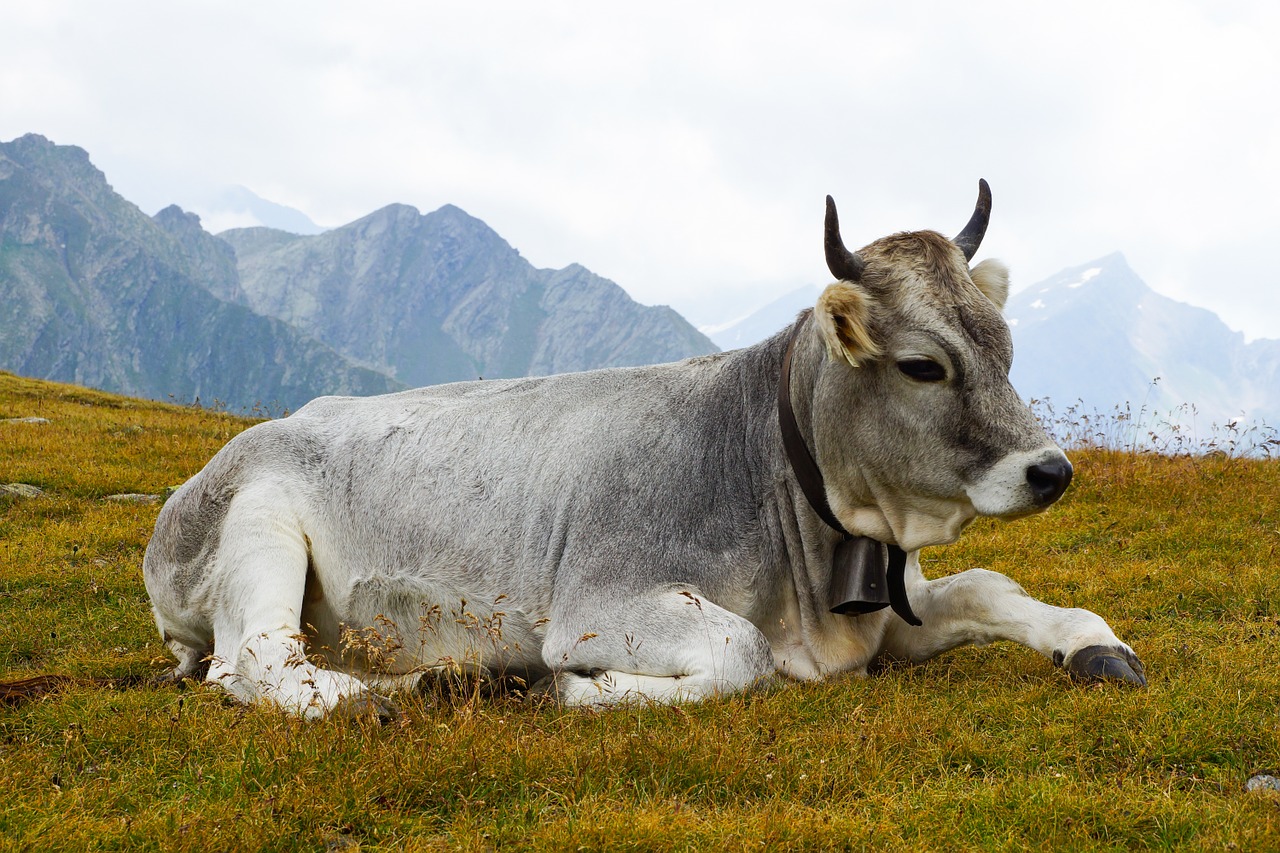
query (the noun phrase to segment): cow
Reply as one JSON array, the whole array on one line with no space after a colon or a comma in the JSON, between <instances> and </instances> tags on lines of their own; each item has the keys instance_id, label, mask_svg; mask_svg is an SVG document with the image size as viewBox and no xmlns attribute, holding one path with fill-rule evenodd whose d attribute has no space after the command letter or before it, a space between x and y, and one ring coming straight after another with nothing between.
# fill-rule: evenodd
<instances>
[{"instance_id":1,"label":"cow","mask_svg":"<svg viewBox=\"0 0 1280 853\"><path fill-rule=\"evenodd\" d=\"M502 675L568 705L696 701L773 681L862 674L886 661L920 662L957 646L1011 640L1036 650L1078 678L1145 685L1142 662L1098 614L1041 603L1003 574L977 568L928 581L920 569L919 550L955 541L976 516L1015 518L1044 510L1065 492L1073 468L1010 385L1011 336L999 312L1008 293L1008 269L991 259L969 267L989 223L990 190L981 180L975 213L954 240L932 231L898 233L852 253L844 247L834 201L827 197L824 254L835 281L787 328L756 346L666 364L530 378L462 382L367 398L319 397L285 418L257 424L234 438L163 506L144 559L144 578L162 640L177 658L171 679L206 678L245 703L262 701L307 718L394 710L387 696L446 666Z\"/></svg>"}]
</instances>

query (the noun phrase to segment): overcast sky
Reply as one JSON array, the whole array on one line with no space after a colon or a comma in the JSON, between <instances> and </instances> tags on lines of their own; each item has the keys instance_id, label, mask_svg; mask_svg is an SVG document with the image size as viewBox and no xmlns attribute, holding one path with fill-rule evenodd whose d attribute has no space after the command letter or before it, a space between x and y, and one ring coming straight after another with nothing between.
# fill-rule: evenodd
<instances>
[{"instance_id":1,"label":"overcast sky","mask_svg":"<svg viewBox=\"0 0 1280 853\"><path fill-rule=\"evenodd\" d=\"M820 247L823 197L835 196L850 247L902 229L959 230L971 212L979 176L993 185L994 215L982 253L1010 263L1017 288L1118 249L1149 284L1169 296L1210 308L1251 337L1280 337L1280 266L1272 259L1280 218L1280 4L1268 2L940 2L726 3L132 2L0 0L0 140L35 132L85 149L118 191L150 213L172 202L194 210L216 189L237 183L332 227L396 201L428 211L450 202L485 220L537 267L560 267L576 261L620 284L641 302L671 304L698 324L727 320L798 286L828 279Z\"/></svg>"}]
</instances>

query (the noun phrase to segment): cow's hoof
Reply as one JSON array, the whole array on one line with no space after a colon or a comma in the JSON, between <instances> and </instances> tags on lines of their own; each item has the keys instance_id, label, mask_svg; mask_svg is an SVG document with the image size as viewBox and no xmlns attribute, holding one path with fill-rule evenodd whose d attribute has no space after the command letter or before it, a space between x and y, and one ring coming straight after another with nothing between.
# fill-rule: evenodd
<instances>
[{"instance_id":1,"label":"cow's hoof","mask_svg":"<svg viewBox=\"0 0 1280 853\"><path fill-rule=\"evenodd\" d=\"M556 673L544 677L528 687L524 692L525 703L537 706L560 704L560 685Z\"/></svg>"},{"instance_id":2,"label":"cow's hoof","mask_svg":"<svg viewBox=\"0 0 1280 853\"><path fill-rule=\"evenodd\" d=\"M1124 648L1095 645L1079 649L1063 665L1074 679L1089 682L1113 681L1145 687L1147 683L1143 665L1136 655Z\"/></svg>"},{"instance_id":3,"label":"cow's hoof","mask_svg":"<svg viewBox=\"0 0 1280 853\"><path fill-rule=\"evenodd\" d=\"M399 716L399 712L395 704L388 698L372 692L343 696L333 708L330 715L339 718L373 717L380 721L386 722L394 720Z\"/></svg>"}]
</instances>

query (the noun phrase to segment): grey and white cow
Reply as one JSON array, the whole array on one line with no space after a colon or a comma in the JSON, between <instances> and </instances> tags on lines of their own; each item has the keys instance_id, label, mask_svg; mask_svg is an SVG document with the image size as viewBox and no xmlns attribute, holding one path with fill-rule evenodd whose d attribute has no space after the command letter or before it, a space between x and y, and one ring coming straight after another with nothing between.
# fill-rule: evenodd
<instances>
[{"instance_id":1,"label":"grey and white cow","mask_svg":"<svg viewBox=\"0 0 1280 853\"><path fill-rule=\"evenodd\" d=\"M990 197L983 181L976 212L954 242L930 231L896 234L851 254L842 243L829 198L825 249L835 281L792 326L756 346L670 364L524 379L465 382L370 398L319 398L285 419L257 425L233 439L162 508L143 568L159 631L178 660L173 678L205 675L245 702L263 700L306 717L387 707L381 695L435 667L459 663L522 677L570 704L689 700L741 690L775 674L804 680L865 671L879 659L921 661L960 645L1007 639L1032 647L1078 676L1144 683L1141 662L1097 614L1039 603L1003 574L977 569L930 581L919 570L918 549L954 541L977 515L1015 517L1043 510L1064 492L1072 469L1008 384L1012 341L999 312L1009 289L1006 269L994 261L968 266L986 228ZM841 616L832 575L847 535L881 541L855 573L900 586L893 607ZM348 640L381 636L376 662ZM792 424L791 452L783 445L783 423Z\"/></svg>"}]
</instances>

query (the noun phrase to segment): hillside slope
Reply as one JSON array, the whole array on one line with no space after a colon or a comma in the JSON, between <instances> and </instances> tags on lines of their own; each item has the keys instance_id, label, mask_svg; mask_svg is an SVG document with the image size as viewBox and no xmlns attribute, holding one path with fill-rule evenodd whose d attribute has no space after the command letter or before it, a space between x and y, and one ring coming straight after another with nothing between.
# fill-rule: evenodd
<instances>
[{"instance_id":1,"label":"hillside slope","mask_svg":"<svg viewBox=\"0 0 1280 853\"><path fill-rule=\"evenodd\" d=\"M160 504L120 500L119 493L156 495L191 476L251 420L0 374L0 485L17 482L43 490L37 498L0 492L0 682L45 675L78 677L24 703L0 701L0 840L16 850L515 849L757 850L761 849L1280 850L1280 814L1275 793L1245 791L1251 776L1279 775L1280 615L1280 462L1089 451L1073 454L1077 479L1048 513L1010 523L978 520L957 545L925 551L922 564L932 578L980 565L1005 573L1047 603L1097 611L1143 656L1150 684L1145 690L1076 684L1041 655L1009 644L958 650L922 666L890 666L873 677L772 685L753 692L677 707L641 705L593 713L534 703L464 680L403 699L400 718L388 725L362 719L301 723L266 707L231 704L211 685L160 686L152 680L170 661L151 617L140 566ZM485 630L502 629L476 601L465 614Z\"/></svg>"}]
</instances>

